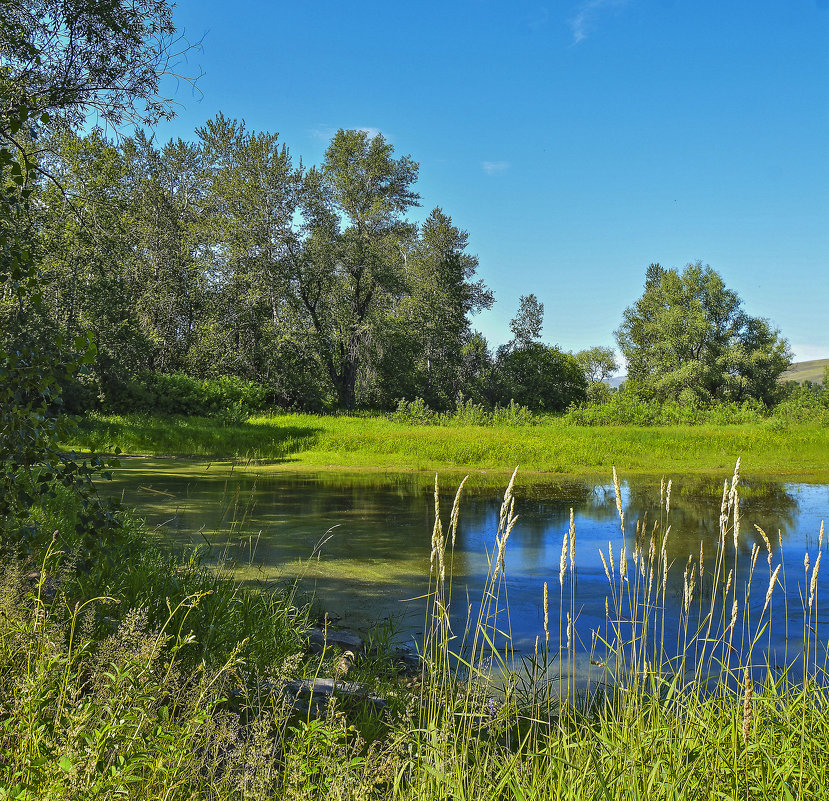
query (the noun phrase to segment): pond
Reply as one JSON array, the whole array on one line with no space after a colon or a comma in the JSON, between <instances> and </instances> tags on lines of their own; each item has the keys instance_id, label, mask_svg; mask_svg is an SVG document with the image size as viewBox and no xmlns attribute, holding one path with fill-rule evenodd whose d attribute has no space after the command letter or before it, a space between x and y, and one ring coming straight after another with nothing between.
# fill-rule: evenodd
<instances>
[{"instance_id":1,"label":"pond","mask_svg":"<svg viewBox=\"0 0 829 801\"><path fill-rule=\"evenodd\" d=\"M106 492L116 493L174 548L202 546L209 561L220 562L241 582L261 586L297 580L342 627L365 632L391 618L400 640L422 638L434 518L434 479L417 473L301 472L167 460L125 459ZM606 606L613 608L613 595L604 569L612 551L614 579L626 598L637 580L631 557L636 547L637 520L643 526L642 553L647 553L654 522L659 522L655 542L659 550L668 524L671 528L664 548L669 565L664 594L668 644L679 638L680 611L685 603L689 572L695 576L692 603L707 611L712 596L723 481L732 477L673 476L669 514L658 477L621 478L621 498L626 520L623 540L611 476L524 483L519 472L515 482L516 523L505 548L505 569L512 651L526 655L544 635L543 585L548 582L551 638L559 645L559 622L573 611L575 649L586 659L594 632L608 636ZM829 516L829 485L745 481L740 484L740 531L736 554L730 538L713 597L718 608L729 570L735 568L737 598L752 616L734 640L741 643L758 631L771 574L782 559L783 567L771 591L771 624L760 632L770 664L790 662L803 649L803 599L809 596L812 573L803 570L806 552L812 566L817 562L821 521ZM453 630L462 632L468 613L476 618L497 532L503 488L477 486L464 491L451 569ZM810 624L824 644L827 636L829 564L818 577ZM562 539L569 528L572 508L575 528L575 572L559 584ZM443 480L440 493L441 516L446 530L457 482ZM623 541L627 551L628 583L619 585L619 560ZM755 544L758 548L748 604L743 601ZM764 541L756 526L765 530L774 550L770 566ZM622 598L617 620L629 615L629 604ZM701 547L704 579L698 579Z\"/></svg>"}]
</instances>

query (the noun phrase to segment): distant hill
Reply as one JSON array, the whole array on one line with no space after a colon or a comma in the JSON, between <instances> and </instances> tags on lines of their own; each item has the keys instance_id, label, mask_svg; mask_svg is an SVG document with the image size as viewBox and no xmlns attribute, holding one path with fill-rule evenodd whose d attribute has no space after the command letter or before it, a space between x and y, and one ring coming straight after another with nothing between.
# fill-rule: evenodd
<instances>
[{"instance_id":1,"label":"distant hill","mask_svg":"<svg viewBox=\"0 0 829 801\"><path fill-rule=\"evenodd\" d=\"M793 380L801 383L807 380L817 383L822 383L824 376L824 370L829 364L829 359L820 359L793 363L788 370L783 373L780 380L785 381ZM610 378L606 382L612 387L618 387L626 380L627 376L623 375Z\"/></svg>"},{"instance_id":2,"label":"distant hill","mask_svg":"<svg viewBox=\"0 0 829 801\"><path fill-rule=\"evenodd\" d=\"M783 381L793 380L801 383L807 380L817 383L822 383L824 376L824 370L829 364L829 359L818 359L809 361L797 362L793 363L787 371L782 374L781 379Z\"/></svg>"}]
</instances>

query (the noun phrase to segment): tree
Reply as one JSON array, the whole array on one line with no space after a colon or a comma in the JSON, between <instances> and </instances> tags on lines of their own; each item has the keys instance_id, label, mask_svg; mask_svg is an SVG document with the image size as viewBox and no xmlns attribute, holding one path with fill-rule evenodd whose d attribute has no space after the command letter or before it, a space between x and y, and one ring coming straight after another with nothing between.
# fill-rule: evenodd
<instances>
[{"instance_id":1,"label":"tree","mask_svg":"<svg viewBox=\"0 0 829 801\"><path fill-rule=\"evenodd\" d=\"M374 351L374 340L384 316L404 290L404 256L417 231L405 218L406 210L418 204L419 197L411 188L417 177L418 165L408 156L393 158L394 149L380 133L373 137L361 130L339 130L329 145L320 170L313 169L303 176L303 195L300 206L304 219L303 227L289 251L295 293L309 319L321 357L342 406L352 409L356 402L356 390L360 372L370 368L369 355Z\"/></svg>"},{"instance_id":2,"label":"tree","mask_svg":"<svg viewBox=\"0 0 829 801\"><path fill-rule=\"evenodd\" d=\"M124 187L117 173L120 156L98 129L82 140L71 132L93 121L111 130L128 123L152 123L173 115L172 102L160 93L161 81L175 70L175 63L189 47L176 37L168 0L108 0L92 3L81 0L0 0L0 142L16 158L25 178L20 184L22 193L44 190L28 210L29 223L41 223L39 242L35 224L27 234L31 237L29 282L35 290L16 306L20 319L12 326L4 318L3 335L14 329L30 340L33 326L23 320L34 315L46 323L37 328L51 347L54 324L67 341L86 330L81 320L82 302L100 298L104 319L87 307L87 319L105 324L109 317L117 328L125 321L109 301L118 296L121 305L128 300L119 276L109 270L105 275L115 293L104 299L105 281L90 292L90 284L79 279L82 272L94 273L99 265L113 266L124 262L114 245L127 247L122 218ZM48 322L36 302L44 290L56 314ZM129 348L134 342L130 333L122 338ZM98 365L107 353L99 350L96 358ZM122 359L126 352L113 342Z\"/></svg>"},{"instance_id":3,"label":"tree","mask_svg":"<svg viewBox=\"0 0 829 801\"><path fill-rule=\"evenodd\" d=\"M587 383L579 364L571 354L563 352L557 347L550 347L537 341L543 324L544 307L533 294L520 297L518 310L510 325L514 339L498 349L494 370L496 403L507 404L512 400L537 411L561 412L573 403L579 403L585 400Z\"/></svg>"},{"instance_id":4,"label":"tree","mask_svg":"<svg viewBox=\"0 0 829 801\"><path fill-rule=\"evenodd\" d=\"M607 347L598 346L582 350L575 354L575 358L583 371L588 382L593 383L606 381L618 368L613 349Z\"/></svg>"},{"instance_id":5,"label":"tree","mask_svg":"<svg viewBox=\"0 0 829 801\"><path fill-rule=\"evenodd\" d=\"M168 105L157 94L172 29L169 5L162 0L144 0L91 3L80 0L33 0L25 4L0 0L0 184L0 297L4 302L4 341L0 343L0 533L32 532L34 525L29 511L59 483L74 490L80 506L79 528L91 533L104 518L113 518L91 495L90 474L101 462L81 463L57 447L63 430L60 412L61 382L91 356L93 346L85 334L65 343L60 337L32 339L27 327L43 301L34 218L38 214L30 200L37 176L49 175L38 165L38 149L43 127L57 121L63 127L83 122L92 110L106 122L116 124L139 113L146 121L164 115ZM17 313L6 315L8 301Z\"/></svg>"},{"instance_id":6,"label":"tree","mask_svg":"<svg viewBox=\"0 0 829 801\"><path fill-rule=\"evenodd\" d=\"M538 301L537 297L532 293L526 296L521 296L519 300L519 307L515 317L510 322L510 329L513 333L514 341L518 346L524 346L536 341L540 338L540 333L543 326L544 304Z\"/></svg>"},{"instance_id":7,"label":"tree","mask_svg":"<svg viewBox=\"0 0 829 801\"><path fill-rule=\"evenodd\" d=\"M579 364L571 354L562 351L556 347L551 347L535 342L500 351L496 367L500 386L500 403L507 404L511 399L536 411L557 412L565 411L571 404L584 402L586 396L587 382Z\"/></svg>"},{"instance_id":8,"label":"tree","mask_svg":"<svg viewBox=\"0 0 829 801\"><path fill-rule=\"evenodd\" d=\"M289 257L294 239L294 217L298 212L302 170L294 167L289 150L274 133L246 131L244 122L228 119L220 114L197 131L207 183L203 210L206 275L209 287L207 312L201 323L197 371L209 374L234 374L265 383L273 383L273 350L278 350L282 331L296 328L295 309L288 300L290 277Z\"/></svg>"},{"instance_id":9,"label":"tree","mask_svg":"<svg viewBox=\"0 0 829 801\"><path fill-rule=\"evenodd\" d=\"M451 408L461 387L460 377L464 346L471 338L469 316L491 306L495 299L481 280L473 280L478 266L478 258L467 252L468 234L454 226L451 217L436 207L424 222L404 259L405 292L393 310L389 323L391 328L379 369L381 379L386 385L383 401L388 404L402 397L421 397L434 409Z\"/></svg>"},{"instance_id":10,"label":"tree","mask_svg":"<svg viewBox=\"0 0 829 801\"><path fill-rule=\"evenodd\" d=\"M494 404L498 399L494 394L493 361L488 344L483 334L478 331L473 331L463 346L461 354L462 364L459 372L460 384L460 391L474 402L480 404Z\"/></svg>"},{"instance_id":11,"label":"tree","mask_svg":"<svg viewBox=\"0 0 829 801\"><path fill-rule=\"evenodd\" d=\"M151 124L174 115L172 101L160 93L161 80L168 75L193 83L192 79L176 73L177 63L190 47L181 37L176 39L169 0L49 0L0 0L0 52L3 58L4 95L15 106L25 105L32 123L45 112L62 127L80 128L94 114L97 124L118 127L124 123Z\"/></svg>"},{"instance_id":12,"label":"tree","mask_svg":"<svg viewBox=\"0 0 829 801\"><path fill-rule=\"evenodd\" d=\"M751 398L770 404L778 398L779 390L778 379L790 363L791 355L787 342L767 320L744 313L738 293L726 288L721 276L709 267L698 263L687 265L682 272L652 264L647 270L644 294L636 303L625 310L622 324L615 334L628 365L628 377L650 395L660 399L693 396L699 403L727 400L739 402Z\"/></svg>"}]
</instances>

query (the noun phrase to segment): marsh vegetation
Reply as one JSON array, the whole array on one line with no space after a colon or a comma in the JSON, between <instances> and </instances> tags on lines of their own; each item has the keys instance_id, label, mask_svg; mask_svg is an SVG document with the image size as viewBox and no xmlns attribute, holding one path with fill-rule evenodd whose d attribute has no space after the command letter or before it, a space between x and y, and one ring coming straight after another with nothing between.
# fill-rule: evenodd
<instances>
[{"instance_id":1,"label":"marsh vegetation","mask_svg":"<svg viewBox=\"0 0 829 801\"><path fill-rule=\"evenodd\" d=\"M464 515L464 491L443 499L436 486L420 655L412 667L401 668L381 631L358 653L346 659L337 647L308 652L308 611L297 607L295 594L254 592L190 559L164 555L154 537L128 518L93 555L59 529L29 554L4 561L0 649L4 718L0 782L9 797L402 798L631 798L790 797L817 798L825 784L827 661L821 565L826 543L822 525L811 536L804 563L784 563L776 535L750 529L742 513L737 472L712 502L718 519L713 548L678 558L672 536L678 489L663 482L656 490L651 518L633 519L618 479L610 488L617 535L600 554L607 603L597 624L585 627L576 593L584 549L574 517L564 523L558 568L538 586L538 631L533 645L520 653L510 647L515 613L508 595L512 548L521 526L516 513L516 483L511 481L494 518L481 596L461 626L449 611L468 602L452 572ZM339 675L343 691L324 703L297 705L289 682ZM34 512L47 525L71 522L72 504L66 498ZM781 618L792 639L784 653L771 649L771 622ZM800 584L800 601L793 603L789 583ZM349 691L356 681L365 689L362 697Z\"/></svg>"},{"instance_id":2,"label":"marsh vegetation","mask_svg":"<svg viewBox=\"0 0 829 801\"><path fill-rule=\"evenodd\" d=\"M0 775L0 799L536 799L820 798L829 784L829 697L823 525L812 508L806 525L791 526L806 489L756 480L780 475L827 480L828 382L781 383L792 352L774 323L746 312L739 296L708 266L647 267L642 296L622 311L617 340L630 369L623 389L607 385L618 364L606 346L571 353L540 338L545 308L532 291L520 296L509 341L494 349L472 326L471 316L495 303L464 232L440 206L416 220L418 163L366 129L337 129L317 166L296 160L279 137L218 113L188 139L159 144L145 129L174 114L162 88L187 54L167 1L0 0ZM296 466L406 469L418 488L418 524L395 538L392 496L370 510L387 528L363 532L376 564L362 576L364 597L397 580L419 618L414 650L400 651L394 622L368 621L362 643L336 632L321 605L325 587L356 581L340 544L314 520L315 546L281 542L276 576L257 564L256 496L228 478L236 464L209 465L225 484L215 532L198 525L182 536L181 511L162 508L177 493L158 485L161 473L195 474L194 463L172 460L137 487L169 515L155 524L117 502L122 464L92 451L235 458L277 476ZM552 473L571 476L557 503L538 495L535 522L512 469L518 462L537 489ZM417 471L474 472L448 497ZM332 511L307 486L298 499L309 518ZM659 475L703 473L696 496ZM621 483L613 466L650 478L651 486ZM740 453L756 479L744 485L732 462ZM508 487L497 503L474 495L495 483ZM327 523L363 512L353 496ZM689 511L691 496L711 503L708 519ZM556 541L538 519L552 511ZM598 487L577 474L603 475Z\"/></svg>"}]
</instances>

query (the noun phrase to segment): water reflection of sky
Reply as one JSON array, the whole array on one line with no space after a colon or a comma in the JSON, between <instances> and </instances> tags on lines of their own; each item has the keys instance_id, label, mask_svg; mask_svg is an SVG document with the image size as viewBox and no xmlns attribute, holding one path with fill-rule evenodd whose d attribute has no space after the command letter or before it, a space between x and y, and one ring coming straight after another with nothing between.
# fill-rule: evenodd
<instances>
[{"instance_id":1,"label":"water reflection of sky","mask_svg":"<svg viewBox=\"0 0 829 801\"><path fill-rule=\"evenodd\" d=\"M164 538L175 546L210 545L210 557L230 559L239 580L264 583L297 579L346 625L364 629L389 616L397 618L403 633L417 636L422 628L424 601L413 599L427 591L434 499L423 478L410 475L367 476L353 473L288 474L283 472L257 476L249 471L227 476L198 470L157 472L145 468L121 471L111 487L152 526L163 524ZM576 480L523 487L518 474L515 509L519 517L506 548L507 589L514 649L527 652L543 629L542 593L545 580L549 584L551 629L557 643L559 614L559 561L572 507L575 515L576 541L574 607L581 642L589 645L592 628L602 632L605 622L605 600L610 594L599 549L608 557L611 542L617 571L622 538L612 485ZM788 595L787 621L782 587L775 590L771 631L772 661L779 660L786 644L795 653L802 638L801 594L805 596L803 558L807 549L814 564L821 520L829 516L829 486L752 482L741 488L742 528L737 559L738 599L747 578L752 544L760 546L750 605L756 618L763 606L770 572L763 543L753 526L763 527L774 545L773 568L780 561L780 537ZM646 521L647 532L660 520L659 540L670 523L667 625L676 627L683 593L683 573L689 553L697 562L702 544L706 578L695 593L708 609L723 477L718 481L698 477L674 478L669 517L660 503L660 481L646 478L622 482L627 552L633 552L637 521ZM454 628L462 631L468 596L475 617L490 554L495 544L501 492L477 490L464 495L453 562ZM828 563L819 577L814 626L820 635L826 635ZM445 528L454 493L440 495ZM566 610L570 609L569 570L563 591ZM728 549L723 577L733 565L733 544ZM331 535L315 557L309 558L328 531Z\"/></svg>"}]
</instances>

